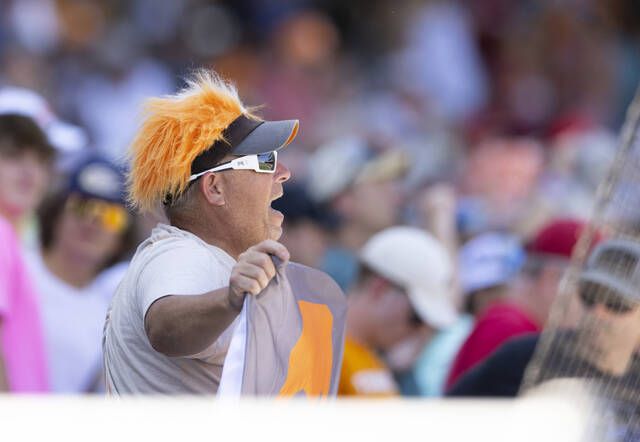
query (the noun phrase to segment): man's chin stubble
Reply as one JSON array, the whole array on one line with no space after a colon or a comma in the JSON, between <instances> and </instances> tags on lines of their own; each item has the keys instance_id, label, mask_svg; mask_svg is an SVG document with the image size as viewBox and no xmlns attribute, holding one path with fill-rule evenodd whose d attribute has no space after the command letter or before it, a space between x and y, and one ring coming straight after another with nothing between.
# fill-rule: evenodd
<instances>
[{"instance_id":1,"label":"man's chin stubble","mask_svg":"<svg viewBox=\"0 0 640 442\"><path fill-rule=\"evenodd\" d=\"M282 234L282 228L277 226L269 226L269 239L277 241L281 238Z\"/></svg>"}]
</instances>

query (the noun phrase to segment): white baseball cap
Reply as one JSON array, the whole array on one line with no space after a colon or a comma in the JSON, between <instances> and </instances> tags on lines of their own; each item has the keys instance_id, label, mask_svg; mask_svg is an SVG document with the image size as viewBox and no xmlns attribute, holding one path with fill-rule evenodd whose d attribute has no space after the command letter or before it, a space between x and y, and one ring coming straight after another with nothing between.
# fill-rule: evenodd
<instances>
[{"instance_id":1,"label":"white baseball cap","mask_svg":"<svg viewBox=\"0 0 640 442\"><path fill-rule=\"evenodd\" d=\"M59 119L53 112L44 98L35 92L26 88L14 87L3 87L0 91L0 114L17 114L32 118L38 124L48 137L50 143L63 154L67 154L79 151L87 145L88 140L85 131L79 127L65 122Z\"/></svg>"},{"instance_id":2,"label":"white baseball cap","mask_svg":"<svg viewBox=\"0 0 640 442\"><path fill-rule=\"evenodd\" d=\"M454 272L452 260L444 246L428 233L420 229L406 226L397 226L386 229L370 238L360 251L360 260L373 271L405 289L415 311L424 322L436 328L444 328L451 325L457 320L458 316L454 303L453 276Z\"/></svg>"}]
</instances>

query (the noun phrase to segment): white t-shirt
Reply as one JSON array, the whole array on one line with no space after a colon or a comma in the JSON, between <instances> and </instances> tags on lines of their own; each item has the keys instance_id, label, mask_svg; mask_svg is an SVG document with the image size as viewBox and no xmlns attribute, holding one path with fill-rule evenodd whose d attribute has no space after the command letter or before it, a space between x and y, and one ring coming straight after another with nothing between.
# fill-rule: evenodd
<instances>
[{"instance_id":1,"label":"white t-shirt","mask_svg":"<svg viewBox=\"0 0 640 442\"><path fill-rule=\"evenodd\" d=\"M139 247L121 284L118 288L112 302L105 326L104 336L105 369L108 391L114 394L153 394L216 394L225 357L237 319L223 333L216 342L200 353L187 357L168 357L154 350L148 340L144 327L144 318L149 307L158 299L168 295L198 295L227 286L235 260L221 249L206 243L196 236L173 226L159 224Z\"/></svg>"},{"instance_id":2,"label":"white t-shirt","mask_svg":"<svg viewBox=\"0 0 640 442\"><path fill-rule=\"evenodd\" d=\"M126 263L119 264L106 270L87 286L80 289L69 285L51 273L45 264L39 252L33 251L25 254L30 276L35 284L42 319L50 387L54 393L80 393L90 391L104 391L101 379L102 364L102 330L109 303L126 269Z\"/></svg>"}]
</instances>

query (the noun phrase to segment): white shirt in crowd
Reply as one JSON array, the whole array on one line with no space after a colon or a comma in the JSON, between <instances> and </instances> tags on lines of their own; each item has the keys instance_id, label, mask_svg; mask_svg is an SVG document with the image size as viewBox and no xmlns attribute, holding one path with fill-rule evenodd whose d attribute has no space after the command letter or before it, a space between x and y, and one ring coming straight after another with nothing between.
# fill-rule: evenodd
<instances>
[{"instance_id":1,"label":"white shirt in crowd","mask_svg":"<svg viewBox=\"0 0 640 442\"><path fill-rule=\"evenodd\" d=\"M206 243L196 236L173 226L159 224L152 232L150 237L139 246L127 272L113 299L105 327L105 339L104 344L107 390L112 394L216 394L220 380L223 365L237 319L223 333L218 340L200 353L185 357L168 357L154 350L149 342L144 327L144 318L150 306L158 299L168 295L191 295L202 294L228 285L231 272L235 260L221 249Z\"/></svg>"},{"instance_id":2,"label":"white shirt in crowd","mask_svg":"<svg viewBox=\"0 0 640 442\"><path fill-rule=\"evenodd\" d=\"M51 273L45 264L40 253L36 251L31 251L26 254L27 267L34 282L39 299L40 313L42 318L50 388L54 393L80 393L92 391L104 391L104 383L102 373L103 360L102 351L102 334L104 322L110 301L127 267L127 263L122 263L105 270L87 286L80 289L69 285Z\"/></svg>"}]
</instances>

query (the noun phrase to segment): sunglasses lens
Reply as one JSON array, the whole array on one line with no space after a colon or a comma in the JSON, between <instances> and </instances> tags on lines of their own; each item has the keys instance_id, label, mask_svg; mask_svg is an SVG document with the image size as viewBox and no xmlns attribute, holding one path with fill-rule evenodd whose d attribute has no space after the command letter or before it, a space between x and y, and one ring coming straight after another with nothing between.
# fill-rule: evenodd
<instances>
[{"instance_id":1,"label":"sunglasses lens","mask_svg":"<svg viewBox=\"0 0 640 442\"><path fill-rule=\"evenodd\" d=\"M591 289L587 288L582 289L579 294L581 301L585 308L591 309L597 304L601 304L605 307L607 311L613 314L622 314L627 313L632 310L635 306L623 297L615 292L611 291L599 291L593 285Z\"/></svg>"},{"instance_id":2,"label":"sunglasses lens","mask_svg":"<svg viewBox=\"0 0 640 442\"><path fill-rule=\"evenodd\" d=\"M103 228L108 231L118 233L124 231L128 225L128 217L125 209L119 205L99 200L73 197L68 200L68 207L78 218L91 218L99 220Z\"/></svg>"},{"instance_id":3,"label":"sunglasses lens","mask_svg":"<svg viewBox=\"0 0 640 442\"><path fill-rule=\"evenodd\" d=\"M596 301L596 295L593 291L589 290L581 290L579 294L581 300L583 305L588 308L592 308L595 305Z\"/></svg>"},{"instance_id":4,"label":"sunglasses lens","mask_svg":"<svg viewBox=\"0 0 640 442\"><path fill-rule=\"evenodd\" d=\"M85 199L83 199L73 196L67 200L67 207L75 216L83 218L88 216L91 214L92 208L91 204Z\"/></svg>"},{"instance_id":5,"label":"sunglasses lens","mask_svg":"<svg viewBox=\"0 0 640 442\"><path fill-rule=\"evenodd\" d=\"M127 214L125 210L121 207L116 205L109 205L105 207L101 215L101 220L104 228L109 231L118 233L124 231L128 224Z\"/></svg>"},{"instance_id":6,"label":"sunglasses lens","mask_svg":"<svg viewBox=\"0 0 640 442\"><path fill-rule=\"evenodd\" d=\"M629 312L633 307L627 302L621 299L614 299L606 300L605 304L606 308L612 313L621 314Z\"/></svg>"},{"instance_id":7,"label":"sunglasses lens","mask_svg":"<svg viewBox=\"0 0 640 442\"><path fill-rule=\"evenodd\" d=\"M275 171L276 165L276 152L267 152L269 153L258 154L258 159L259 169L262 171L272 172Z\"/></svg>"}]
</instances>

